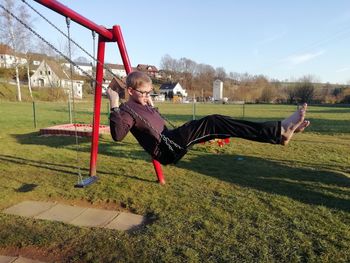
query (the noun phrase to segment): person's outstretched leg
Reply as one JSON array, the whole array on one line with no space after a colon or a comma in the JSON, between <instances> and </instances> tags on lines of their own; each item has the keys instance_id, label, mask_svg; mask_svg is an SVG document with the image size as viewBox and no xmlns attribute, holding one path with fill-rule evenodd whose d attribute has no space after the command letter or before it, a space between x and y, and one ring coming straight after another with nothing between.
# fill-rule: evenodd
<instances>
[{"instance_id":1,"label":"person's outstretched leg","mask_svg":"<svg viewBox=\"0 0 350 263\"><path fill-rule=\"evenodd\" d=\"M180 145L186 148L194 144L218 138L222 139L232 137L242 138L244 139L262 142L276 144L280 144L282 139L281 134L281 121L255 122L233 119L232 117L214 114L215 115L210 115L198 120L191 121L173 130L167 131L163 134Z\"/></svg>"},{"instance_id":2,"label":"person's outstretched leg","mask_svg":"<svg viewBox=\"0 0 350 263\"><path fill-rule=\"evenodd\" d=\"M300 109L295 112L289 117L285 119L281 122L281 133L282 139L281 144L283 145L287 145L295 132L300 132L304 130L310 123L309 121L305 121L305 116L307 108L307 104L305 102Z\"/></svg>"},{"instance_id":3,"label":"person's outstretched leg","mask_svg":"<svg viewBox=\"0 0 350 263\"><path fill-rule=\"evenodd\" d=\"M270 121L260 123L233 119L232 117L220 115L210 115L198 120L191 121L175 129L163 131L163 134L169 139L182 147L185 151L179 154L179 159L171 152L165 141L160 144L159 158L156 160L164 160L160 163L167 164L179 160L186 152L187 148L194 144L207 141L216 138L223 138L236 137L260 142L287 145L295 132L302 132L305 128L309 126L310 122L305 120L306 104L304 104L301 109L298 110L289 117L281 121Z\"/></svg>"}]
</instances>

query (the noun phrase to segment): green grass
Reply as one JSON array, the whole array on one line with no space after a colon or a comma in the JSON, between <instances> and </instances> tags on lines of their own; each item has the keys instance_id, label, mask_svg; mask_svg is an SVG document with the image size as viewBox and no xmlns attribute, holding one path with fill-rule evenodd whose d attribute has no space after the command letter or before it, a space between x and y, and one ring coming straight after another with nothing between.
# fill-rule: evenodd
<instances>
[{"instance_id":1,"label":"green grass","mask_svg":"<svg viewBox=\"0 0 350 263\"><path fill-rule=\"evenodd\" d=\"M98 162L98 182L87 189L73 189L77 179L77 166L81 167L83 174L88 175L90 144L88 139L80 139L78 155L76 151L75 139L68 137L38 137L38 128L69 122L67 103L36 103L38 127L33 128L32 103L0 102L0 210L24 200L58 201L70 204L86 205L132 212L148 216L150 223L143 228L133 232L125 232L94 228L81 228L63 223L37 220L8 215L0 214L0 254L10 254L16 252L46 261L83 262L350 262L350 108L310 106L308 116L313 125L304 133L296 135L294 140L286 147L264 144L232 138L230 145L220 148L209 144L196 146L175 166L163 167L167 183L164 187L157 184L150 158L138 145L135 139L129 134L123 142L113 142L107 134L100 138ZM245 105L244 118L250 120L264 120L281 119L294 111L296 106L258 105ZM165 103L158 105L162 113L177 125L192 119L192 104L175 104ZM196 117L214 113L243 117L242 105L222 105L200 104L196 108ZM91 100L76 104L76 118L78 122L91 122L93 109ZM103 101L101 122L106 124L107 101Z\"/></svg>"}]
</instances>

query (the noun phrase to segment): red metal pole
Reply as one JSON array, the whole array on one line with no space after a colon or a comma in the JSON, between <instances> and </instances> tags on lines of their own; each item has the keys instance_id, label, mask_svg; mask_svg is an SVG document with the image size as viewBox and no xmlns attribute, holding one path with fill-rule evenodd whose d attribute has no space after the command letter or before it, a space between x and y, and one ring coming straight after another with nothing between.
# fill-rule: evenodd
<instances>
[{"instance_id":1,"label":"red metal pole","mask_svg":"<svg viewBox=\"0 0 350 263\"><path fill-rule=\"evenodd\" d=\"M38 3L41 4L58 13L62 15L70 18L81 25L92 30L106 38L108 40L113 40L113 35L109 30L102 26L98 25L95 23L84 17L66 6L55 0L34 0Z\"/></svg>"},{"instance_id":2,"label":"red metal pole","mask_svg":"<svg viewBox=\"0 0 350 263\"><path fill-rule=\"evenodd\" d=\"M163 174L161 165L158 161L153 159L152 162L154 166L156 174L157 174L157 177L160 184L163 185L165 184L165 180Z\"/></svg>"},{"instance_id":3,"label":"red metal pole","mask_svg":"<svg viewBox=\"0 0 350 263\"><path fill-rule=\"evenodd\" d=\"M96 168L98 148L99 133L100 117L101 102L102 92L103 72L103 68L105 51L105 43L100 34L98 41L98 46L97 59L99 62L96 66L96 82L94 102L94 117L93 121L92 140L91 146L90 165L90 176L96 176Z\"/></svg>"},{"instance_id":4,"label":"red metal pole","mask_svg":"<svg viewBox=\"0 0 350 263\"><path fill-rule=\"evenodd\" d=\"M133 71L132 70L131 64L127 53L125 44L123 36L119 25L114 25L112 31L113 29L113 33L118 45L121 57L127 74L128 74Z\"/></svg>"},{"instance_id":5,"label":"red metal pole","mask_svg":"<svg viewBox=\"0 0 350 263\"><path fill-rule=\"evenodd\" d=\"M131 64L127 53L125 44L123 36L119 25L115 25L112 30L115 38L117 42L122 59L125 69L127 74L129 74L132 70ZM163 185L165 184L165 181L161 165L157 160L153 159L152 161L159 183Z\"/></svg>"}]
</instances>

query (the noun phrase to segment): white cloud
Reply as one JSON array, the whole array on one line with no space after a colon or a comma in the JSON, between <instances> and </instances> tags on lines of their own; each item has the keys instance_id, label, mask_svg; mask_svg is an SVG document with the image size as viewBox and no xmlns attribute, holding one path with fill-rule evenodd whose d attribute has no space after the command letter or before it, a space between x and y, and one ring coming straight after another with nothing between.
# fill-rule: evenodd
<instances>
[{"instance_id":1,"label":"white cloud","mask_svg":"<svg viewBox=\"0 0 350 263\"><path fill-rule=\"evenodd\" d=\"M290 56L286 59L286 61L294 65L296 65L307 62L308 61L312 60L320 56L325 53L325 50L323 50L316 52L312 52L301 54Z\"/></svg>"},{"instance_id":2,"label":"white cloud","mask_svg":"<svg viewBox=\"0 0 350 263\"><path fill-rule=\"evenodd\" d=\"M264 45L275 41L279 39L284 37L286 34L286 32L284 31L280 32L279 32L273 35L271 35L263 39L256 44L260 45Z\"/></svg>"},{"instance_id":3,"label":"white cloud","mask_svg":"<svg viewBox=\"0 0 350 263\"><path fill-rule=\"evenodd\" d=\"M350 67L346 67L338 69L337 68L336 72L341 72L350 71Z\"/></svg>"}]
</instances>

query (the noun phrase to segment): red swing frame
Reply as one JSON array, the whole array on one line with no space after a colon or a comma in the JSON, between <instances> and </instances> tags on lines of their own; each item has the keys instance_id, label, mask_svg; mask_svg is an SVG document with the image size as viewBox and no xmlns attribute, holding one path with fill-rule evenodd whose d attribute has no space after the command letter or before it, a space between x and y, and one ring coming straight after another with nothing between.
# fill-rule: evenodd
<instances>
[{"instance_id":1,"label":"red swing frame","mask_svg":"<svg viewBox=\"0 0 350 263\"><path fill-rule=\"evenodd\" d=\"M128 55L122 33L119 25L114 25L110 30L102 26L98 25L74 11L66 6L55 0L34 0L38 3L62 15L71 19L82 26L94 31L98 34L98 43L96 73L96 79L94 103L94 113L91 144L90 163L90 177L96 177L97 166L98 146L99 134L100 116L102 92L103 73L103 69L105 53L105 42L117 42L120 54L127 74L129 74L132 70L131 64ZM153 159L152 161L159 183L163 185L165 181L163 174L161 165L158 161Z\"/></svg>"}]
</instances>

